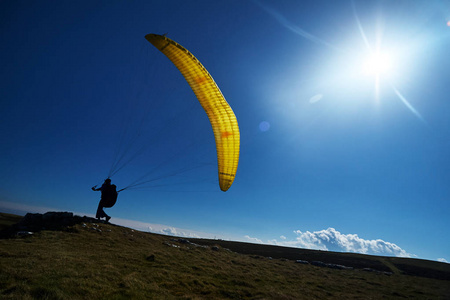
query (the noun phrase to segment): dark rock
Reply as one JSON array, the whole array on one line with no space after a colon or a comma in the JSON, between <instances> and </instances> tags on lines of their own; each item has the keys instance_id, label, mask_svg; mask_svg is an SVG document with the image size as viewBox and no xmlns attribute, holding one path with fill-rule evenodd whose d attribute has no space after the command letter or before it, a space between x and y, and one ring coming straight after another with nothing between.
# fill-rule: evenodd
<instances>
[{"instance_id":1,"label":"dark rock","mask_svg":"<svg viewBox=\"0 0 450 300\"><path fill-rule=\"evenodd\" d=\"M378 274L382 274L387 275L389 276L394 274L392 272L382 271L377 270L370 268L364 268L363 271L370 272Z\"/></svg>"},{"instance_id":2,"label":"dark rock","mask_svg":"<svg viewBox=\"0 0 450 300\"><path fill-rule=\"evenodd\" d=\"M364 268L363 270L367 272L379 272L377 270L370 268Z\"/></svg>"},{"instance_id":3,"label":"dark rock","mask_svg":"<svg viewBox=\"0 0 450 300\"><path fill-rule=\"evenodd\" d=\"M20 237L24 237L33 235L33 232L27 231L20 231L15 234Z\"/></svg>"},{"instance_id":4,"label":"dark rock","mask_svg":"<svg viewBox=\"0 0 450 300\"><path fill-rule=\"evenodd\" d=\"M326 267L327 265L326 263L319 261L313 261L309 263L312 265L322 267Z\"/></svg>"},{"instance_id":5,"label":"dark rock","mask_svg":"<svg viewBox=\"0 0 450 300\"><path fill-rule=\"evenodd\" d=\"M99 222L98 220L84 216L85 217L75 216L70 212L48 212L44 214L34 213L27 213L18 223L11 226L1 231L0 232L0 238L12 238L16 236L23 236L23 234L17 234L20 232L32 232L30 233L38 232L42 230L67 230L73 232L77 232L69 228L77 224L84 223L90 223Z\"/></svg>"},{"instance_id":6,"label":"dark rock","mask_svg":"<svg viewBox=\"0 0 450 300\"><path fill-rule=\"evenodd\" d=\"M319 261L313 261L309 263L315 266L331 268L331 269L346 270L351 270L355 269L353 267L349 267L342 265L338 264L326 263Z\"/></svg>"},{"instance_id":7,"label":"dark rock","mask_svg":"<svg viewBox=\"0 0 450 300\"><path fill-rule=\"evenodd\" d=\"M171 239L172 242L174 242L195 247L208 248L208 246L200 245L189 241L189 240L181 238L177 238L179 239Z\"/></svg>"},{"instance_id":8,"label":"dark rock","mask_svg":"<svg viewBox=\"0 0 450 300\"><path fill-rule=\"evenodd\" d=\"M309 262L304 260L296 260L296 263L305 264L309 264Z\"/></svg>"},{"instance_id":9,"label":"dark rock","mask_svg":"<svg viewBox=\"0 0 450 300\"><path fill-rule=\"evenodd\" d=\"M328 269L329 268L341 270L351 270L354 268L350 267L349 267L337 264L327 264Z\"/></svg>"}]
</instances>

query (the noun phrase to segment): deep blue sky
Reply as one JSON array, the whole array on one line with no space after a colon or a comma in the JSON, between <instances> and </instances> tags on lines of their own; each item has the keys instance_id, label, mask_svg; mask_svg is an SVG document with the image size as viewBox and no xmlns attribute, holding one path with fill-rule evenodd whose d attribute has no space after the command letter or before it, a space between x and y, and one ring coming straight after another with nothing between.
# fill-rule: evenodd
<instances>
[{"instance_id":1,"label":"deep blue sky","mask_svg":"<svg viewBox=\"0 0 450 300\"><path fill-rule=\"evenodd\" d=\"M364 249L363 245L379 245L404 250L396 253L430 259L450 259L450 183L450 117L450 58L450 1L169 1L0 1L0 141L0 210L18 210L20 205L94 214L100 196L89 188L103 181L122 152L133 159L111 178L122 189L146 174L144 180L163 179L121 192L117 205L107 211L113 218L167 225L227 238L332 250L387 254L384 250ZM148 33L165 34L190 50L210 72L237 116L241 133L241 156L236 179L230 190L223 194L218 187L214 140L208 119L185 80L168 59L143 38ZM391 60L390 70L378 76L361 71L370 52L377 49L388 54Z\"/></svg>"}]
</instances>

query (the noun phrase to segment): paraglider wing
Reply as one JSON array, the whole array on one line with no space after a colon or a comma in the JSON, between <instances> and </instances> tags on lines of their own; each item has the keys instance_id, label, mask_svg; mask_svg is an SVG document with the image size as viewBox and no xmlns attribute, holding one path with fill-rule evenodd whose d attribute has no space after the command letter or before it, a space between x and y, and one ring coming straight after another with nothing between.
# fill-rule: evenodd
<instances>
[{"instance_id":1,"label":"paraglider wing","mask_svg":"<svg viewBox=\"0 0 450 300\"><path fill-rule=\"evenodd\" d=\"M237 120L231 108L227 102L213 79L209 73L203 66L187 49L165 36L153 34L149 34L144 37L172 61L182 74L194 92L200 103L206 112L211 123L215 138L217 151L219 179L219 184L222 191L227 191L233 183L237 169L239 157L240 141L240 135Z\"/></svg>"}]
</instances>

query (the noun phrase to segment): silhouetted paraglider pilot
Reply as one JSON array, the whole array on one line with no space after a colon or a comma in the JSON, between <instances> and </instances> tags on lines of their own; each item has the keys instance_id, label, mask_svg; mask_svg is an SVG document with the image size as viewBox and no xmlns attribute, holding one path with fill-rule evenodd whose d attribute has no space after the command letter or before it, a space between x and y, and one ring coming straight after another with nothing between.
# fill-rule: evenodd
<instances>
[{"instance_id":1,"label":"silhouetted paraglider pilot","mask_svg":"<svg viewBox=\"0 0 450 300\"><path fill-rule=\"evenodd\" d=\"M104 182L100 188L96 188L96 186L92 187L93 192L94 191L101 191L101 200L100 200L96 214L96 218L100 220L101 218L105 218L107 223L111 218L112 217L108 216L104 211L103 208L108 208L113 207L117 200L118 193L116 190L116 185L112 184L111 186L111 181L108 177Z\"/></svg>"}]
</instances>

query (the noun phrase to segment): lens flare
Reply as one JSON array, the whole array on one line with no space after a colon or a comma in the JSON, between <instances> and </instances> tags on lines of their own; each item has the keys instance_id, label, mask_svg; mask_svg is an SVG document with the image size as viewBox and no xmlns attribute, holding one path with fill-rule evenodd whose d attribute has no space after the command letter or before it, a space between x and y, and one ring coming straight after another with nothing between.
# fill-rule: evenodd
<instances>
[{"instance_id":1,"label":"lens flare","mask_svg":"<svg viewBox=\"0 0 450 300\"><path fill-rule=\"evenodd\" d=\"M309 102L312 104L313 104L319 101L323 98L323 95L322 94L318 94L310 98Z\"/></svg>"},{"instance_id":2,"label":"lens flare","mask_svg":"<svg viewBox=\"0 0 450 300\"><path fill-rule=\"evenodd\" d=\"M265 132L269 130L270 128L270 123L266 121L262 121L259 125L259 128L261 132Z\"/></svg>"}]
</instances>

